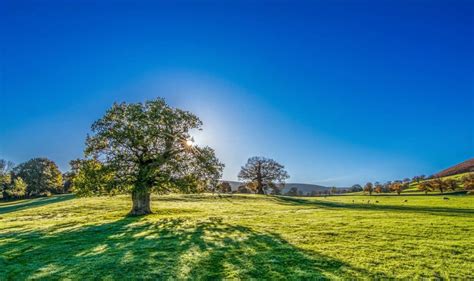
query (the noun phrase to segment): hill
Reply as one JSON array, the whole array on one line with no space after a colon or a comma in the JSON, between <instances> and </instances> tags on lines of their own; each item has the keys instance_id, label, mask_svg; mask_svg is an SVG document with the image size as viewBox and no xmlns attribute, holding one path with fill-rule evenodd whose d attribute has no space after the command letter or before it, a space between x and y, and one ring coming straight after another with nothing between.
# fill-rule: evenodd
<instances>
[{"instance_id":1,"label":"hill","mask_svg":"<svg viewBox=\"0 0 474 281\"><path fill-rule=\"evenodd\" d=\"M280 196L236 195L213 196L208 194L195 195L152 196L153 214L143 217L127 217L130 206L130 196L78 198L68 195L0 203L0 280L224 280L391 280L472 279L474 270L474 235L474 196L378 196L368 204L368 196L333 196L325 198L300 198Z\"/></svg>"},{"instance_id":2,"label":"hill","mask_svg":"<svg viewBox=\"0 0 474 281\"><path fill-rule=\"evenodd\" d=\"M448 168L439 172L434 175L436 177L444 177L458 174L470 172L474 172L474 158L468 160Z\"/></svg>"},{"instance_id":3,"label":"hill","mask_svg":"<svg viewBox=\"0 0 474 281\"><path fill-rule=\"evenodd\" d=\"M332 188L330 187L312 184L292 183L286 183L282 193L284 193L288 192L291 188L295 187L300 191L301 191L305 194L311 193L312 191L316 192L329 190ZM224 181L229 183L230 184L233 191L236 191L239 186L243 184L242 182L234 181Z\"/></svg>"}]
</instances>

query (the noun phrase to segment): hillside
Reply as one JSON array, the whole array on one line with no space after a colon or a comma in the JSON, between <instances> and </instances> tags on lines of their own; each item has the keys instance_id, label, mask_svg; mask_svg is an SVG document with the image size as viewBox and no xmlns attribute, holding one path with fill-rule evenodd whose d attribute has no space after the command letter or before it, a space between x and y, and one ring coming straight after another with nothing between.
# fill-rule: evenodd
<instances>
[{"instance_id":1,"label":"hillside","mask_svg":"<svg viewBox=\"0 0 474 281\"><path fill-rule=\"evenodd\" d=\"M340 196L306 199L282 196L232 195L180 195L152 196L153 214L143 217L126 216L131 204L129 196L79 198L68 195L0 203L0 280L258 280L392 280L399 279L414 280L448 279L472 280L474 269L474 235L474 196L448 196L450 200L435 196L377 196L378 203L367 203L368 196Z\"/></svg>"},{"instance_id":2,"label":"hillside","mask_svg":"<svg viewBox=\"0 0 474 281\"><path fill-rule=\"evenodd\" d=\"M310 193L313 191L317 192L322 191L329 190L332 188L330 187L312 184L292 183L286 183L282 193L284 193L288 192L291 188L295 187L300 191L301 191L305 194ZM243 184L242 182L234 181L224 181L230 184L233 191L236 191L239 186Z\"/></svg>"},{"instance_id":3,"label":"hillside","mask_svg":"<svg viewBox=\"0 0 474 281\"><path fill-rule=\"evenodd\" d=\"M440 177L444 177L458 174L470 172L474 172L474 158L468 160L448 168L437 173L433 176Z\"/></svg>"}]
</instances>

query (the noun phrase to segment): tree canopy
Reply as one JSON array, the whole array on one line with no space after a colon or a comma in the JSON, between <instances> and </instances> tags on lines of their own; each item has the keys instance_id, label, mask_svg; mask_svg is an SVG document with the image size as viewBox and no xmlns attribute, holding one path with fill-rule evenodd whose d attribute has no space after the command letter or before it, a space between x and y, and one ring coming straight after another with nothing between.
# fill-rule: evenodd
<instances>
[{"instance_id":1,"label":"tree canopy","mask_svg":"<svg viewBox=\"0 0 474 281\"><path fill-rule=\"evenodd\" d=\"M52 193L60 193L62 190L62 174L56 164L52 161L46 158L35 158L16 166L13 170L14 178L19 177L23 180L27 187L26 190L26 196L32 196L49 195Z\"/></svg>"},{"instance_id":2,"label":"tree canopy","mask_svg":"<svg viewBox=\"0 0 474 281\"><path fill-rule=\"evenodd\" d=\"M163 99L159 98L143 103L126 103L114 104L101 119L97 120L92 126L92 134L87 137L85 153L87 162L82 162L84 179L87 180L87 173L95 175L95 179L103 182L97 186L84 182L74 187L82 194L100 194L131 193L133 204L131 214L137 215L150 213L150 192L163 193L173 191L190 192L201 191L213 186L217 185L224 165L218 161L211 147L199 147L191 142L190 130L201 130L202 123L197 116L189 112L168 106Z\"/></svg>"},{"instance_id":3,"label":"tree canopy","mask_svg":"<svg viewBox=\"0 0 474 281\"><path fill-rule=\"evenodd\" d=\"M285 180L289 178L289 174L285 171L284 166L271 159L263 157L250 157L245 166L242 167L240 172L238 175L239 180L243 180L246 182L250 182L255 184L256 189L256 193L261 194L265 194L265 189L272 188L272 189L277 188L276 184L284 184Z\"/></svg>"}]
</instances>

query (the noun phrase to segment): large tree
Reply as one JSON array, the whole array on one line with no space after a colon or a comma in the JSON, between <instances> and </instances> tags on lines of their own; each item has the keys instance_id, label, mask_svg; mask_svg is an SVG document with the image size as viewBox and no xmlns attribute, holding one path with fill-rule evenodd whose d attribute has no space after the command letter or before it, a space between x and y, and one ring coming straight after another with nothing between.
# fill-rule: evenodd
<instances>
[{"instance_id":1,"label":"large tree","mask_svg":"<svg viewBox=\"0 0 474 281\"><path fill-rule=\"evenodd\" d=\"M131 193L132 201L131 215L141 215L151 213L150 196L152 192L163 193L173 191L192 192L205 189L217 184L222 172L223 166L215 156L214 151L208 147L200 147L193 144L190 130L201 130L202 122L195 115L189 112L168 106L163 99L158 98L144 103L126 103L114 104L101 119L97 120L92 126L92 135L87 136L85 154L87 161L87 168L84 174L85 178L91 173L95 176L95 180L104 181L99 190L89 184L85 184L78 188L79 193Z\"/></svg>"},{"instance_id":2,"label":"large tree","mask_svg":"<svg viewBox=\"0 0 474 281\"><path fill-rule=\"evenodd\" d=\"M14 177L21 177L27 186L26 196L32 196L49 195L52 193L58 193L62 191L62 174L56 164L52 161L46 158L34 158L15 167L13 170Z\"/></svg>"},{"instance_id":3,"label":"large tree","mask_svg":"<svg viewBox=\"0 0 474 281\"><path fill-rule=\"evenodd\" d=\"M239 180L252 183L255 185L256 193L261 194L265 194L265 189L272 188L272 189L277 188L276 184L284 184L285 180L290 177L286 171L285 172L284 166L278 163L272 159L261 157L250 157L245 166L242 167L240 172L238 175Z\"/></svg>"}]
</instances>

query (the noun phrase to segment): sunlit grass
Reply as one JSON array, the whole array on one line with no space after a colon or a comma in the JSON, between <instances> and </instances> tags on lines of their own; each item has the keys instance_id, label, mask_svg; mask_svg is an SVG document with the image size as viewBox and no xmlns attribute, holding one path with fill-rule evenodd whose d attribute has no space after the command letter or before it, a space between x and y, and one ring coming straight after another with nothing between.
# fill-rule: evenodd
<instances>
[{"instance_id":1,"label":"sunlit grass","mask_svg":"<svg viewBox=\"0 0 474 281\"><path fill-rule=\"evenodd\" d=\"M365 278L473 278L474 266L474 196L447 196L450 200L443 200L443 196L338 196L323 198L299 198L244 195L219 197L210 195L167 195L153 198L153 215L136 218L125 216L131 206L129 197L75 198L69 196L28 200L17 203L0 203L0 279L52 278L121 279L208 279L237 278L293 279L324 278L342 279Z\"/></svg>"}]
</instances>

